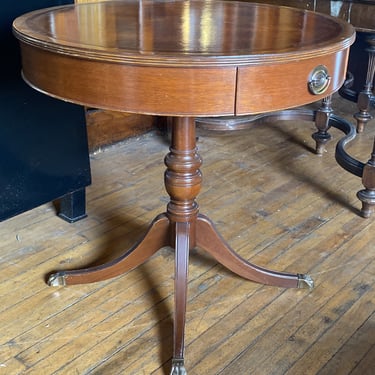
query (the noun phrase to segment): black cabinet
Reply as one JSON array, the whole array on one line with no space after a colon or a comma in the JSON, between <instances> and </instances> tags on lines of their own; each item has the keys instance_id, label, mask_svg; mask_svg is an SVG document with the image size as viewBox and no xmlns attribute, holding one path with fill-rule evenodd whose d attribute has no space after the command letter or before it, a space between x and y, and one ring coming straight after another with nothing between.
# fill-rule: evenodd
<instances>
[{"instance_id":1,"label":"black cabinet","mask_svg":"<svg viewBox=\"0 0 375 375\"><path fill-rule=\"evenodd\" d=\"M13 36L11 27L13 19L22 14L32 10L51 6L67 4L74 1L28 0L18 1L10 0L2 0L0 6L0 45L3 53L0 62L0 221L28 210L50 201L60 200L59 216L69 221L75 221L85 216L85 187L91 183L91 178L84 111L82 107L49 97L36 91L23 82L21 75L21 66L18 42Z\"/></svg>"}]
</instances>

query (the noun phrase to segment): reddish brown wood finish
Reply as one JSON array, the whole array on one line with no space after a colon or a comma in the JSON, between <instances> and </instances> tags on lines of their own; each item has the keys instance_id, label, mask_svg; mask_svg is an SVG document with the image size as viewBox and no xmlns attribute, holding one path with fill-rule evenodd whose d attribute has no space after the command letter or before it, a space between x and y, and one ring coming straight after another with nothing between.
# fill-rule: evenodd
<instances>
[{"instance_id":1,"label":"reddish brown wood finish","mask_svg":"<svg viewBox=\"0 0 375 375\"><path fill-rule=\"evenodd\" d=\"M250 263L234 252L217 231L214 225L210 219L203 215L199 215L197 221L197 229L196 233L197 237L197 246L211 254L217 261L236 274L246 279L264 284L275 285L288 288L298 287L298 277L294 274L271 271L268 269L263 268Z\"/></svg>"},{"instance_id":2,"label":"reddish brown wood finish","mask_svg":"<svg viewBox=\"0 0 375 375\"><path fill-rule=\"evenodd\" d=\"M67 285L72 285L90 283L104 280L118 276L137 267L143 263L159 250L163 247L167 246L171 244L170 239L169 220L165 214L161 214L154 219L144 237L140 239L140 241L118 258L104 265L99 265L99 266L59 273L56 274L55 278L63 277L63 283Z\"/></svg>"},{"instance_id":3,"label":"reddish brown wood finish","mask_svg":"<svg viewBox=\"0 0 375 375\"><path fill-rule=\"evenodd\" d=\"M26 80L30 85L47 94L83 105L119 111L157 115L172 115L177 113L188 116L227 114L233 114L236 76L236 68L229 69L212 67L208 69L204 68L163 66L144 66L113 63L112 61L99 61L71 56L62 55L22 43L21 45L23 60L23 73ZM210 82L209 86L200 82Z\"/></svg>"},{"instance_id":4,"label":"reddish brown wood finish","mask_svg":"<svg viewBox=\"0 0 375 375\"><path fill-rule=\"evenodd\" d=\"M286 64L282 62L262 66L257 69L253 69L253 67L239 67L238 74L238 83L237 96L236 115L243 115L255 113L262 113L269 112L271 107L273 111L299 106L309 102L325 98L327 92L319 95L312 95L308 88L307 83L310 74L316 66L323 65L327 67L329 72L336 72L331 75L331 80L329 89L330 93L337 91L343 84L343 77L345 77L348 54L348 50L342 51L326 56L312 57L302 63L298 60L289 62ZM259 77L264 77L264 79L259 79Z\"/></svg>"},{"instance_id":5,"label":"reddish brown wood finish","mask_svg":"<svg viewBox=\"0 0 375 375\"><path fill-rule=\"evenodd\" d=\"M48 94L88 106L130 112L160 115L203 116L249 114L276 110L300 105L315 101L336 91L343 84L349 47L354 37L353 28L348 24L327 16L289 8L242 3L179 1L174 4L156 1L125 1L90 4L37 11L16 21L14 25L16 35L21 41L24 75L29 84ZM324 94L316 96L308 90L307 83L312 69L320 64L325 64L332 78L330 86ZM94 28L100 20L101 27Z\"/></svg>"},{"instance_id":6,"label":"reddish brown wood finish","mask_svg":"<svg viewBox=\"0 0 375 375\"><path fill-rule=\"evenodd\" d=\"M155 219L145 237L140 242L118 259L98 267L55 273L49 280L51 285L61 285L92 282L115 276L141 264L161 247L169 245L175 248L176 253L174 350L171 375L186 374L183 361L188 264L189 250L196 246L203 248L229 269L245 278L258 282L286 287L298 287L301 275L275 272L254 265L237 255L222 239L209 219L199 214L199 209L196 199L201 187L200 157L196 149L195 116L216 116L266 112L312 102L337 90L344 81L348 49L354 38L354 30L349 24L319 14L281 7L235 2L183 1L131 1L122 1L86 4L37 11L16 20L14 24L15 35L21 40L24 77L31 85L47 94L88 106L173 117L171 147L166 159L165 186L170 198L166 213ZM331 77L327 91L318 96L309 91L308 82L311 70L321 63L325 65Z\"/></svg>"}]
</instances>

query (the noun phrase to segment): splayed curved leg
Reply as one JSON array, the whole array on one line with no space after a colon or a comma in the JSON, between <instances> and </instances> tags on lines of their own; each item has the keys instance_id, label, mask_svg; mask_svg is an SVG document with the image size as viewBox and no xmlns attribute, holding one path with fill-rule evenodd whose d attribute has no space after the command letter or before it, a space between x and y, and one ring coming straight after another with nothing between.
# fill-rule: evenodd
<instances>
[{"instance_id":1,"label":"splayed curved leg","mask_svg":"<svg viewBox=\"0 0 375 375\"><path fill-rule=\"evenodd\" d=\"M186 370L184 364L184 346L185 328L186 312L187 290L188 268L188 262L190 243L190 238L191 224L189 223L180 222L175 224L175 230L176 234L175 245L176 254L175 255L175 300L174 323L173 346L173 354L171 375L186 375Z\"/></svg>"},{"instance_id":2,"label":"splayed curved leg","mask_svg":"<svg viewBox=\"0 0 375 375\"><path fill-rule=\"evenodd\" d=\"M196 229L196 242L197 246L206 251L216 259L221 264L233 272L242 277L249 280L264 284L283 287L306 287L313 288L313 280L307 275L284 273L274 271L263 268L250 263L235 253L219 234L210 219L203 215L199 215L197 220Z\"/></svg>"},{"instance_id":3,"label":"splayed curved leg","mask_svg":"<svg viewBox=\"0 0 375 375\"><path fill-rule=\"evenodd\" d=\"M48 280L49 286L58 286L90 283L105 280L122 274L135 268L143 263L161 248L170 245L169 236L169 229L170 223L166 214L162 214L154 219L144 237L136 244L120 257L114 260L99 266L92 267L84 269L65 271L61 271L51 274Z\"/></svg>"}]
</instances>

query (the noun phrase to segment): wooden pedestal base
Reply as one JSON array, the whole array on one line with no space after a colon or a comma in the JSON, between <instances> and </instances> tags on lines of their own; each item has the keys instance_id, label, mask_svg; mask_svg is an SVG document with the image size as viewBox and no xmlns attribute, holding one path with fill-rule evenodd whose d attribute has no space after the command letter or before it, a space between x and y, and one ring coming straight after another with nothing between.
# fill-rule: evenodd
<instances>
[{"instance_id":1,"label":"wooden pedestal base","mask_svg":"<svg viewBox=\"0 0 375 375\"><path fill-rule=\"evenodd\" d=\"M199 208L195 199L200 191L202 178L200 170L201 160L196 148L195 118L174 118L172 122L172 137L170 151L164 160L167 167L165 174L165 186L170 198L166 213L161 214L154 219L144 237L134 246L117 259L106 264L100 266L79 270L57 272L51 275L48 282L52 286L90 283L114 277L135 268L144 262L154 254L162 247L169 246L175 249L175 298L174 333L174 350L171 375L186 374L184 366L184 337L187 295L188 266L189 250L198 247L208 252L220 263L236 274L246 279L260 283L282 287L313 287L313 282L308 275L284 273L273 271L254 265L236 254L215 229L214 225L206 216L199 214Z\"/></svg>"}]
</instances>

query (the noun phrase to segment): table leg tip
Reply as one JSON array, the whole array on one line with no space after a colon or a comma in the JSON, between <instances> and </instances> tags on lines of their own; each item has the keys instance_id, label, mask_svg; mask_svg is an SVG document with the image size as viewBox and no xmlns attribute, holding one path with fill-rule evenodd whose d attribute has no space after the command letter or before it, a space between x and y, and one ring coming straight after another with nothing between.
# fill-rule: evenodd
<instances>
[{"instance_id":1,"label":"table leg tip","mask_svg":"<svg viewBox=\"0 0 375 375\"><path fill-rule=\"evenodd\" d=\"M65 274L64 272L57 272L59 273L51 274L49 277L47 283L50 286L56 287L57 286L64 286L66 285Z\"/></svg>"},{"instance_id":2,"label":"table leg tip","mask_svg":"<svg viewBox=\"0 0 375 375\"><path fill-rule=\"evenodd\" d=\"M186 368L185 370L184 363L184 359L172 359L172 367L170 375L187 375Z\"/></svg>"},{"instance_id":3,"label":"table leg tip","mask_svg":"<svg viewBox=\"0 0 375 375\"><path fill-rule=\"evenodd\" d=\"M298 288L306 288L313 289L314 287L314 282L310 275L304 274L299 274L298 277Z\"/></svg>"}]
</instances>

